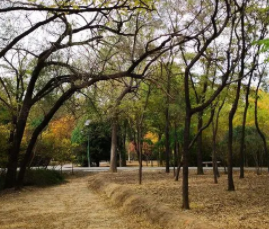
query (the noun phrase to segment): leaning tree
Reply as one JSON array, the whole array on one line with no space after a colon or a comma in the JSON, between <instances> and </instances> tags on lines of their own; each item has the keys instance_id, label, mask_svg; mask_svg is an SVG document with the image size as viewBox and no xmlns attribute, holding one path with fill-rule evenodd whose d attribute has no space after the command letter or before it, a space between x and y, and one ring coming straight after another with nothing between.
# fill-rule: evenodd
<instances>
[{"instance_id":1,"label":"leaning tree","mask_svg":"<svg viewBox=\"0 0 269 229\"><path fill-rule=\"evenodd\" d=\"M93 1L77 1L71 4L67 1L15 1L3 0L0 4L0 21L2 29L0 33L0 51L1 77L0 84L3 92L0 97L0 101L9 109L11 124L9 143L9 156L5 186L7 188L22 185L25 172L38 137L62 105L76 93L101 81L114 80L128 77L136 79L144 78L151 65L164 53L173 47L194 39L197 35L180 29L169 32L162 30L151 32L154 25L151 21L157 20L157 16L152 14L156 11L150 1L107 1L103 2ZM55 98L50 107L46 107L39 125L34 129L21 160L19 173L17 178L17 170L22 141L26 128L27 121L32 108L52 94ZM147 24L136 24L141 17L147 17ZM112 62L121 60L121 65L115 66ZM129 50L129 53L123 51L123 47ZM19 25L14 21L20 21ZM104 49L109 51L104 53Z\"/></svg>"}]
</instances>

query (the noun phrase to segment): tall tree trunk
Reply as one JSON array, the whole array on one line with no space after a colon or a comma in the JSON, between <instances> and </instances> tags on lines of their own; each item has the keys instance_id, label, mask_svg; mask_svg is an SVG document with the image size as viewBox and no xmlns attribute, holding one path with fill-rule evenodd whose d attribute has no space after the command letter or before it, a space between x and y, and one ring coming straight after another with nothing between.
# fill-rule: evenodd
<instances>
[{"instance_id":1,"label":"tall tree trunk","mask_svg":"<svg viewBox=\"0 0 269 229\"><path fill-rule=\"evenodd\" d=\"M202 160L203 162L202 147L203 143L202 136L202 132L201 132L198 137L197 140L197 173L198 175L202 175L204 174ZM204 80L202 93L198 98L198 95L196 95L196 100L197 104L202 103L204 103L205 99L205 96L207 89L208 86L207 79ZM198 113L198 118L197 133L203 126L203 114L204 114L203 110ZM210 75L210 71L211 61L209 61L206 67L206 75L208 76ZM192 79L192 85L194 85L193 81ZM192 87L196 88L194 86ZM197 93L198 92L194 93L197 94Z\"/></svg>"},{"instance_id":2,"label":"tall tree trunk","mask_svg":"<svg viewBox=\"0 0 269 229\"><path fill-rule=\"evenodd\" d=\"M123 132L122 143L123 147L121 148L123 148L122 161L122 166L125 167L126 167L126 144L127 128L128 123L125 119L123 126Z\"/></svg>"},{"instance_id":3,"label":"tall tree trunk","mask_svg":"<svg viewBox=\"0 0 269 229\"><path fill-rule=\"evenodd\" d=\"M183 193L182 191L183 203L183 209L188 209L190 208L189 203L189 196L188 175L188 168L189 146L190 133L191 115L187 108L186 110L185 122L184 135L183 154L183 176L182 185Z\"/></svg>"},{"instance_id":4,"label":"tall tree trunk","mask_svg":"<svg viewBox=\"0 0 269 229\"><path fill-rule=\"evenodd\" d=\"M162 165L162 161L161 148L162 147L158 146L158 166L161 167ZM158 136L158 142L160 142L162 137L162 134L159 133Z\"/></svg>"},{"instance_id":5,"label":"tall tree trunk","mask_svg":"<svg viewBox=\"0 0 269 229\"><path fill-rule=\"evenodd\" d=\"M138 172L138 182L141 186L142 182L142 156L141 137L141 127L140 129L138 122L137 125L137 132L136 134L134 130L134 137L133 135L135 150L136 151L139 165Z\"/></svg>"},{"instance_id":6,"label":"tall tree trunk","mask_svg":"<svg viewBox=\"0 0 269 229\"><path fill-rule=\"evenodd\" d=\"M174 127L174 156L173 160L174 158L174 163L173 167L174 177L176 176L176 167L178 167L178 148L177 133L177 126L175 122Z\"/></svg>"},{"instance_id":7,"label":"tall tree trunk","mask_svg":"<svg viewBox=\"0 0 269 229\"><path fill-rule=\"evenodd\" d=\"M230 116L229 119L229 129L228 152L228 190L230 191L234 191L235 189L233 179L233 164L232 166L233 160L233 151L232 147L233 129L232 120L233 120Z\"/></svg>"},{"instance_id":8,"label":"tall tree trunk","mask_svg":"<svg viewBox=\"0 0 269 229\"><path fill-rule=\"evenodd\" d=\"M230 53L232 37L232 32L230 38L230 42L228 46L227 57L227 61L233 63L228 65L227 71L224 72L222 76L222 82L220 86L218 86L214 93L210 96L211 97L202 103L202 104L192 108L191 104L189 83L191 72L191 70L204 54L210 45L223 31L226 27L230 20L230 4L227 3L226 15L223 23L220 27L216 26L219 23L217 22L219 7L219 1L216 1L214 5L214 11L211 17L212 22L215 26L214 27L214 32L203 42L203 46L199 41L199 52L197 52L195 56L192 60L188 62L186 60L186 66L184 74L184 85L185 107L185 125L184 132L183 155L183 183L182 187L183 191L183 209L189 209L189 205L188 180L188 161L190 146L190 130L191 120L191 116L202 111L212 104L215 99L221 92L224 88L232 70L235 66L233 61L231 61L230 57Z\"/></svg>"},{"instance_id":9,"label":"tall tree trunk","mask_svg":"<svg viewBox=\"0 0 269 229\"><path fill-rule=\"evenodd\" d=\"M245 141L245 130L246 124L247 112L249 105L249 97L250 85L252 77L250 77L248 85L246 91L247 89L246 93L245 104L243 115L242 126L242 131L240 142L240 149L239 153L240 157L240 175L239 177L240 179L244 178L244 174L245 156L245 148L246 150Z\"/></svg>"},{"instance_id":10,"label":"tall tree trunk","mask_svg":"<svg viewBox=\"0 0 269 229\"><path fill-rule=\"evenodd\" d=\"M228 190L230 191L234 191L235 189L233 181L233 164L232 166L233 160L233 122L233 118L236 112L240 95L241 85L242 78L244 77L245 62L246 52L247 52L246 47L245 25L245 11L247 3L248 2L244 0L243 2L242 0L242 5L240 8L240 25L242 44L242 50L240 58L240 65L239 80L237 86L236 97L232 107L229 114L229 133L228 148L229 152L228 157ZM241 143L243 143L241 146L243 150L244 144L244 140L245 128L243 134L242 132L242 136ZM242 152L244 151L240 152L240 153L244 153Z\"/></svg>"},{"instance_id":11,"label":"tall tree trunk","mask_svg":"<svg viewBox=\"0 0 269 229\"><path fill-rule=\"evenodd\" d=\"M259 95L258 97L259 88L262 80L262 76L261 74L259 80L255 93L255 124L257 131L263 142L263 144L265 155L267 159L266 161L267 161L268 171L269 173L269 160L268 149L265 135L264 135L259 126L258 119L258 101ZM256 159L259 160L259 159L260 158Z\"/></svg>"},{"instance_id":12,"label":"tall tree trunk","mask_svg":"<svg viewBox=\"0 0 269 229\"><path fill-rule=\"evenodd\" d=\"M167 104L165 115L166 116L166 120L165 137L166 154L166 173L169 173L170 171L170 143L169 138L170 140L169 135L170 128L169 111L169 104ZM169 97L169 96L170 95L166 96ZM168 100L169 102L169 99Z\"/></svg>"},{"instance_id":13,"label":"tall tree trunk","mask_svg":"<svg viewBox=\"0 0 269 229\"><path fill-rule=\"evenodd\" d=\"M218 109L218 111L216 115L216 125L214 122L214 118L212 121L212 132L213 150L212 156L213 162L213 167L214 183L218 184L218 180L219 174L217 161L216 148L217 148L216 145L217 134L218 132L219 118L220 112L225 102L225 98L222 102L222 103Z\"/></svg>"},{"instance_id":14,"label":"tall tree trunk","mask_svg":"<svg viewBox=\"0 0 269 229\"><path fill-rule=\"evenodd\" d=\"M214 183L217 184L218 182L218 171L217 173L218 168L216 155L216 140L215 129L216 129L218 128L213 126L215 126L214 124L214 120L212 120L213 137L213 150L212 157L213 165L213 169ZM216 125L217 127L217 122Z\"/></svg>"},{"instance_id":15,"label":"tall tree trunk","mask_svg":"<svg viewBox=\"0 0 269 229\"><path fill-rule=\"evenodd\" d=\"M170 115L169 111L170 99L171 77L171 70L170 68L173 62L171 64L169 63L165 66L166 68L167 77L166 98L166 105L165 116L166 120L165 133L165 139L166 157L166 173L170 173L170 138L169 134L170 130Z\"/></svg>"},{"instance_id":16,"label":"tall tree trunk","mask_svg":"<svg viewBox=\"0 0 269 229\"><path fill-rule=\"evenodd\" d=\"M242 126L242 132L240 142L240 177L241 179L244 178L244 173L245 153L245 131L247 112L249 104L248 98L249 96L250 86L252 78L252 74L251 73L247 87L246 95L245 100L245 106L243 115ZM242 46L241 67L239 75L240 79L244 77L245 63L245 58L247 50L246 49L246 45L245 26L245 13L246 1L243 1L241 12L241 30Z\"/></svg>"},{"instance_id":17,"label":"tall tree trunk","mask_svg":"<svg viewBox=\"0 0 269 229\"><path fill-rule=\"evenodd\" d=\"M202 151L202 132L201 132L197 139L197 175L202 175L204 174L202 160L203 162ZM197 133L203 126L203 111L202 111L198 113L198 118Z\"/></svg>"},{"instance_id":18,"label":"tall tree trunk","mask_svg":"<svg viewBox=\"0 0 269 229\"><path fill-rule=\"evenodd\" d=\"M111 145L110 160L110 172L117 172L117 118L113 118L112 125Z\"/></svg>"},{"instance_id":19,"label":"tall tree trunk","mask_svg":"<svg viewBox=\"0 0 269 229\"><path fill-rule=\"evenodd\" d=\"M141 186L142 182L142 165L143 167L142 162L142 136L141 129L139 126L138 130L137 139L138 145L137 143L138 151L139 167L139 183Z\"/></svg>"},{"instance_id":20,"label":"tall tree trunk","mask_svg":"<svg viewBox=\"0 0 269 229\"><path fill-rule=\"evenodd\" d=\"M229 124L228 143L228 190L230 191L234 191L235 189L233 179L233 119L237 109L238 105L239 98L240 94L241 84L241 80L239 80L237 86L236 97L233 104L231 109L229 113Z\"/></svg>"},{"instance_id":21,"label":"tall tree trunk","mask_svg":"<svg viewBox=\"0 0 269 229\"><path fill-rule=\"evenodd\" d=\"M146 99L143 110L142 114L139 120L136 121L138 121L137 126L138 134L137 138L138 144L137 143L138 148L139 166L139 184L142 184L142 149L143 131L143 123L145 115L145 111L148 105L150 95L151 91L150 85L147 93Z\"/></svg>"}]
</instances>

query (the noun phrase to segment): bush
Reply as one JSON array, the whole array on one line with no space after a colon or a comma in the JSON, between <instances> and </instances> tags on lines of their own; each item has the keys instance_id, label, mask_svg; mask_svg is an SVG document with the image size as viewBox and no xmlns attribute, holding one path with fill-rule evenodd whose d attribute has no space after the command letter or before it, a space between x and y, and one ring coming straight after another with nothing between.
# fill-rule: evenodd
<instances>
[{"instance_id":1,"label":"bush","mask_svg":"<svg viewBox=\"0 0 269 229\"><path fill-rule=\"evenodd\" d=\"M24 185L33 185L42 187L55 185L63 183L65 180L64 176L59 172L54 170L37 169L33 170L34 169L30 169L26 171L26 173L24 181Z\"/></svg>"}]
</instances>

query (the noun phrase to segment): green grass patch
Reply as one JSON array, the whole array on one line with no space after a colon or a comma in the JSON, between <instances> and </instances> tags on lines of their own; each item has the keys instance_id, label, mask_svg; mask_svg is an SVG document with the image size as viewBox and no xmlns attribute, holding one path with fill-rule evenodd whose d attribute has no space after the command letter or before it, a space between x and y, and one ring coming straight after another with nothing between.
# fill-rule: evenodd
<instances>
[{"instance_id":1,"label":"green grass patch","mask_svg":"<svg viewBox=\"0 0 269 229\"><path fill-rule=\"evenodd\" d=\"M42 169L30 169L26 171L24 182L24 186L34 186L43 187L57 185L61 184L65 182L66 182L64 175L62 175L59 171ZM1 174L0 172L0 191L4 189L4 185L5 179L6 174L2 172Z\"/></svg>"},{"instance_id":2,"label":"green grass patch","mask_svg":"<svg viewBox=\"0 0 269 229\"><path fill-rule=\"evenodd\" d=\"M56 185L61 184L65 182L65 177L58 171L53 170L37 169L30 169L26 171L24 182L24 185L38 186L42 187Z\"/></svg>"}]
</instances>

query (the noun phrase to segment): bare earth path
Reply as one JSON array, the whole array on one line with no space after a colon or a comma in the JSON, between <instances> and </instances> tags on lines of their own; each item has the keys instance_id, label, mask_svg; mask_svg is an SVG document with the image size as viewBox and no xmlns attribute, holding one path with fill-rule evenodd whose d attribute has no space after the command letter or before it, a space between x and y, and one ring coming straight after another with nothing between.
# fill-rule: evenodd
<instances>
[{"instance_id":1,"label":"bare earth path","mask_svg":"<svg viewBox=\"0 0 269 229\"><path fill-rule=\"evenodd\" d=\"M69 180L69 183L58 186L47 188L29 188L19 193L6 194L0 196L0 228L3 229L39 228L54 229L62 228L69 229L73 228L76 229L103 229L107 228L112 229L124 229L155 228L157 226L151 226L148 222L144 222L137 217L127 215L117 209L113 208L112 204L107 201L102 197L88 189L87 184L88 177L82 177Z\"/></svg>"}]
</instances>

